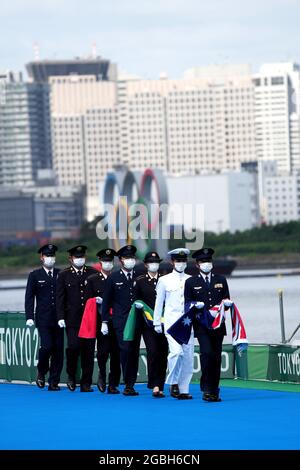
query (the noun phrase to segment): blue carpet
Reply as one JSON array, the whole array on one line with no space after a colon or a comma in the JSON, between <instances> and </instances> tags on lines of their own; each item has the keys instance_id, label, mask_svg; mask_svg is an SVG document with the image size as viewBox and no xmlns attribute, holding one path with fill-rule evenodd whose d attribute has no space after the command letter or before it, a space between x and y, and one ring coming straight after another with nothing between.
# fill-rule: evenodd
<instances>
[{"instance_id":1,"label":"blue carpet","mask_svg":"<svg viewBox=\"0 0 300 470\"><path fill-rule=\"evenodd\" d=\"M0 384L1 423L0 430L0 449L4 450L19 449L47 450L52 449L104 450L162 449L166 450L211 449L300 449L300 394L295 393L250 389L222 388L222 403L210 403L202 402L198 385L192 385L190 390L195 399L187 401L179 401L170 397L158 400L151 397L151 392L143 385L137 385L137 389L140 393L140 397L129 397L100 394L97 390L93 393L80 393L78 389L73 394L63 387L61 392L48 392L46 388L42 390L30 385Z\"/></svg>"}]
</instances>

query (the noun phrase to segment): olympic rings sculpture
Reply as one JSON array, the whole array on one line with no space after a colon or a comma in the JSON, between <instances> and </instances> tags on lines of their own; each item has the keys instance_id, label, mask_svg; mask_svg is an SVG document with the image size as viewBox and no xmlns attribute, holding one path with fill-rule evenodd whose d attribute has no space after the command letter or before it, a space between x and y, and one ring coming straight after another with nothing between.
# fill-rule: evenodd
<instances>
[{"instance_id":1,"label":"olympic rings sculpture","mask_svg":"<svg viewBox=\"0 0 300 470\"><path fill-rule=\"evenodd\" d=\"M143 173L138 171L131 171L125 166L117 167L114 172L108 172L104 187L104 205L114 205L116 214L122 213L130 223L132 210L137 206L146 209L141 212L142 227L140 227L144 237L133 242L137 248L137 255L142 258L147 251L161 251L162 253L167 250L167 241L157 238L151 240L151 234L158 226L166 223L165 218L159 209L163 205L168 205L168 194L166 182L162 171L158 169L146 169ZM114 224L113 229L114 236L111 240L113 244L113 248L117 251L121 246L132 243L132 239L129 232L123 233L119 229L116 221L120 218L116 216L115 221L107 221L111 224ZM153 204L155 204L156 211L154 215L152 213ZM155 194L155 200L153 200L153 194Z\"/></svg>"}]
</instances>

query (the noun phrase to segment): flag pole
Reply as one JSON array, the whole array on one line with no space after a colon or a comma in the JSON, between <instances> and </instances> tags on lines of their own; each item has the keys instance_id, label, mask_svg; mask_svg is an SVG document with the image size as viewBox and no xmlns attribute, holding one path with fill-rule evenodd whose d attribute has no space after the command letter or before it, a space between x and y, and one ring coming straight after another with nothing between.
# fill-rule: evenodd
<instances>
[{"instance_id":1,"label":"flag pole","mask_svg":"<svg viewBox=\"0 0 300 470\"><path fill-rule=\"evenodd\" d=\"M278 290L279 304L280 315L281 333L281 341L284 345L287 341L286 342L285 332L284 311L283 304L283 290L281 289Z\"/></svg>"}]
</instances>

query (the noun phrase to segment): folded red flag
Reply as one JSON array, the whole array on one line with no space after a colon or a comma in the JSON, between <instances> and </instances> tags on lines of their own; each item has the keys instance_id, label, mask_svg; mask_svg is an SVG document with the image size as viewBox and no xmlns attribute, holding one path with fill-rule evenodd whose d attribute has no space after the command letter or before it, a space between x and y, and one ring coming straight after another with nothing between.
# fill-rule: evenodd
<instances>
[{"instance_id":1,"label":"folded red flag","mask_svg":"<svg viewBox=\"0 0 300 470\"><path fill-rule=\"evenodd\" d=\"M95 297L87 300L84 311L78 335L78 337L83 338L96 338L97 315L97 310L96 299Z\"/></svg>"}]
</instances>

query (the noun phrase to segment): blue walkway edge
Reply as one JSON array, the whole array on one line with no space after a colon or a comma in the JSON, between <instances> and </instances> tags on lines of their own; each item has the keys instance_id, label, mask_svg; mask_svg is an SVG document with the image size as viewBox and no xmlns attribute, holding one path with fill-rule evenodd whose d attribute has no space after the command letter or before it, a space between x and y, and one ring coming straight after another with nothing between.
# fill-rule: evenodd
<instances>
[{"instance_id":1,"label":"blue walkway edge","mask_svg":"<svg viewBox=\"0 0 300 470\"><path fill-rule=\"evenodd\" d=\"M154 399L145 385L137 385L140 396L130 397L100 394L96 388L94 393L80 393L79 389L72 393L64 387L60 392L48 392L46 388L41 390L32 385L0 384L1 421L0 432L0 450L7 450L178 450L274 450L300 450L300 394L286 392L225 387L220 391L223 401L219 403L207 403L202 401L199 385L190 385L194 400L180 401L168 396L164 399Z\"/></svg>"}]
</instances>

